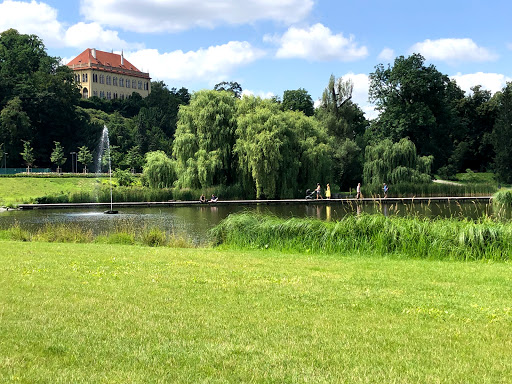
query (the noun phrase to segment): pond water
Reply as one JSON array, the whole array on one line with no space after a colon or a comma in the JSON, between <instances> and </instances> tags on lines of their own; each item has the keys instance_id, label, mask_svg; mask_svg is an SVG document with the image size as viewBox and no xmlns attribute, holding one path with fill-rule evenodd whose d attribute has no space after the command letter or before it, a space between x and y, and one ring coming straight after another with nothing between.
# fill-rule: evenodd
<instances>
[{"instance_id":1,"label":"pond water","mask_svg":"<svg viewBox=\"0 0 512 384\"><path fill-rule=\"evenodd\" d=\"M312 217L324 220L339 220L348 215L356 215L364 213L379 213L388 216L394 215L403 216L416 215L422 217L451 217L477 219L486 216L496 216L506 219L510 219L510 211L494 212L491 204L474 201L459 203L454 201L442 203L414 203L406 204L402 203L392 204L362 203L305 204L269 205L245 206L223 205L216 206L198 205L182 207L148 208L119 208L119 215L106 215L101 208L74 210L67 209L55 210L40 209L36 210L12 210L0 212L0 229L5 229L17 223L23 229L34 230L48 224L58 223L79 225L85 229L89 229L95 234L109 233L124 226L139 229L158 227L176 235L187 237L198 244L207 237L208 231L231 213L246 211L270 214L285 218L294 217Z\"/></svg>"}]
</instances>

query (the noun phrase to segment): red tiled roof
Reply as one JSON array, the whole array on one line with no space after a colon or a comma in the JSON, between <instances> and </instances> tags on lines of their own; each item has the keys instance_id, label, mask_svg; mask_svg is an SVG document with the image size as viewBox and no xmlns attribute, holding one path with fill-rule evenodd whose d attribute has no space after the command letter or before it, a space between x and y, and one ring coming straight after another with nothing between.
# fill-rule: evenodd
<instances>
[{"instance_id":1,"label":"red tiled roof","mask_svg":"<svg viewBox=\"0 0 512 384\"><path fill-rule=\"evenodd\" d=\"M123 64L121 64L121 55L113 53L96 50L96 58L94 58L92 53L92 49L88 48L68 63L66 65L71 68L75 65L82 65L83 70L83 65L96 64L105 66L110 67L114 70L117 68L138 72L142 75L143 73L132 64L125 58L123 56Z\"/></svg>"}]
</instances>

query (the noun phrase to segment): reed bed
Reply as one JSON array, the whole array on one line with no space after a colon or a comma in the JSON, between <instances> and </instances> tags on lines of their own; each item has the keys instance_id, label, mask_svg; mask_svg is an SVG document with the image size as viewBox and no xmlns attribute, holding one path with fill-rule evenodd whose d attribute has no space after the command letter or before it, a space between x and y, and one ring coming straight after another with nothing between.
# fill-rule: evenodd
<instances>
[{"instance_id":1,"label":"reed bed","mask_svg":"<svg viewBox=\"0 0 512 384\"><path fill-rule=\"evenodd\" d=\"M389 185L389 189L388 197L448 197L459 196L463 197L482 196L488 196L494 194L498 189L496 183L476 183L458 184L452 183L448 184L440 183L401 183L397 184ZM363 187L362 191L366 198L373 196L378 197L383 195L382 185L372 185Z\"/></svg>"},{"instance_id":2,"label":"reed bed","mask_svg":"<svg viewBox=\"0 0 512 384\"><path fill-rule=\"evenodd\" d=\"M455 219L436 219L432 220L415 217L410 218L373 215L347 216L342 220L334 222L327 222L315 219L300 218L282 219L275 217L243 213L230 215L210 232L215 245L223 244L243 248L266 248L285 251L327 254L353 252L361 253L393 254L413 258L465 260L510 260L512 253L512 224L485 218L475 221Z\"/></svg>"}]
</instances>

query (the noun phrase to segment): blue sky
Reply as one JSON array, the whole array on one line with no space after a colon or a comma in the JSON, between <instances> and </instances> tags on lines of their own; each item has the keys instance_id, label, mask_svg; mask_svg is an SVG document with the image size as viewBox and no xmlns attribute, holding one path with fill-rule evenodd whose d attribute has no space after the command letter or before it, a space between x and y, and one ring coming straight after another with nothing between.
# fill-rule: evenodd
<instances>
[{"instance_id":1,"label":"blue sky","mask_svg":"<svg viewBox=\"0 0 512 384\"><path fill-rule=\"evenodd\" d=\"M59 56L68 61L87 48L119 52L123 50L126 57L138 68L149 73L154 80L162 80L170 87L185 87L192 91L211 88L220 81L238 81L246 93L267 97L274 95L281 96L286 89L305 88L315 100L320 98L331 74L354 81L354 99L371 118L376 116L367 99L368 75L378 63L392 63L396 56L419 52L439 70L455 79L461 88L469 92L470 87L479 84L493 92L500 90L512 77L512 38L509 18L512 10L512 3L504 0L432 0L427 2L398 0L379 1L371 0L91 0L67 0L21 1L5 0L0 2L0 31L15 27L22 33L34 33L42 38L50 55Z\"/></svg>"}]
</instances>

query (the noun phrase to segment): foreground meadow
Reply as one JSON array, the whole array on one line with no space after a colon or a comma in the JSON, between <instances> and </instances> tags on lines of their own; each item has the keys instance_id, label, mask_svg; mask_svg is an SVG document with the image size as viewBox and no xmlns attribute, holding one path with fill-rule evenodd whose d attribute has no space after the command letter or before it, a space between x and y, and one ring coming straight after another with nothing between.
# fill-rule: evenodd
<instances>
[{"instance_id":1,"label":"foreground meadow","mask_svg":"<svg viewBox=\"0 0 512 384\"><path fill-rule=\"evenodd\" d=\"M155 248L141 246L31 242L27 243L2 240L0 248L0 382L47 383L289 382L406 383L416 382L443 383L504 383L512 381L512 283L509 263L443 261L385 258L378 255L335 255L293 254L268 250L194 249Z\"/></svg>"}]
</instances>

